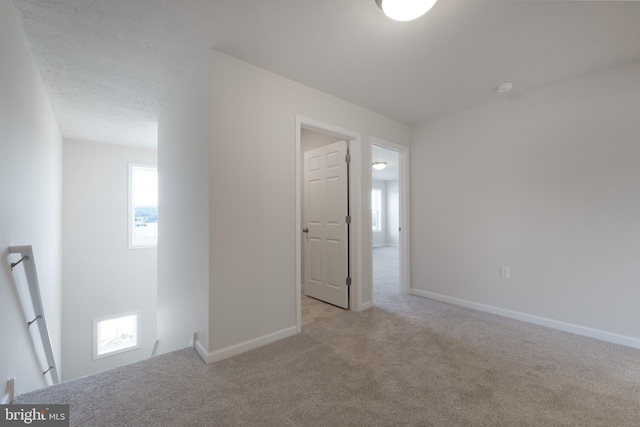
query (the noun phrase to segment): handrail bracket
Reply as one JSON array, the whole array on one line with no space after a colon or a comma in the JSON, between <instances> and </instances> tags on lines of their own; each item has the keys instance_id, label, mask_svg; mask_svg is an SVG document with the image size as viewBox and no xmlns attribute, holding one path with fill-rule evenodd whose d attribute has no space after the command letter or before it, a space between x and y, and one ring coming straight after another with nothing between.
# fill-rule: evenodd
<instances>
[{"instance_id":1,"label":"handrail bracket","mask_svg":"<svg viewBox=\"0 0 640 427\"><path fill-rule=\"evenodd\" d=\"M10 264L10 268L12 272L13 271L15 267L21 263L26 260L29 260L29 256L28 255L24 255L21 259L15 262Z\"/></svg>"}]
</instances>

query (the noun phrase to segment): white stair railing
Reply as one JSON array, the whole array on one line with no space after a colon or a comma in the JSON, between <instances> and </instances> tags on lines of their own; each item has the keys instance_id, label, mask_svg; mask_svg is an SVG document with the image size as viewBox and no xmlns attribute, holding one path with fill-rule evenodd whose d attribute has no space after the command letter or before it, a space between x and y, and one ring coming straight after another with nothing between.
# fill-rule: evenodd
<instances>
[{"instance_id":1,"label":"white stair railing","mask_svg":"<svg viewBox=\"0 0 640 427\"><path fill-rule=\"evenodd\" d=\"M18 254L22 257L17 261L10 264L12 272L16 266L22 263L25 271L29 292L35 318L27 320L27 328L30 328L33 323L37 322L38 329L47 362L47 367L43 371L43 376L49 374L53 384L59 383L59 379L49 334L46 322L37 278L32 246L10 246L9 253Z\"/></svg>"}]
</instances>

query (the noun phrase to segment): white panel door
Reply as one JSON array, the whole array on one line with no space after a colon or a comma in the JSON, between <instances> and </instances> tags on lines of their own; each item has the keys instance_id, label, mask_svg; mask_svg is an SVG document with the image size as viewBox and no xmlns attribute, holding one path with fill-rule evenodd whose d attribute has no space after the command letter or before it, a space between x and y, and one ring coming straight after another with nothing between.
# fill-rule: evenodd
<instances>
[{"instance_id":1,"label":"white panel door","mask_svg":"<svg viewBox=\"0 0 640 427\"><path fill-rule=\"evenodd\" d=\"M348 309L348 288L346 283L348 274L348 228L346 219L348 214L348 174L346 157L348 153L348 146L346 140L304 152L304 195L305 269L305 295Z\"/></svg>"}]
</instances>

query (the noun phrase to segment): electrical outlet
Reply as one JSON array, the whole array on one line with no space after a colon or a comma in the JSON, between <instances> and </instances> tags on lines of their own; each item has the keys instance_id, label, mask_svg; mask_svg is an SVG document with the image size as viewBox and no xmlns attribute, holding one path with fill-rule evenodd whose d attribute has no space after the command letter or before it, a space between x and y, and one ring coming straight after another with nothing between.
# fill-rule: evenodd
<instances>
[{"instance_id":1,"label":"electrical outlet","mask_svg":"<svg viewBox=\"0 0 640 427\"><path fill-rule=\"evenodd\" d=\"M500 277L505 278L510 278L510 268L505 266L502 266L500 270Z\"/></svg>"}]
</instances>

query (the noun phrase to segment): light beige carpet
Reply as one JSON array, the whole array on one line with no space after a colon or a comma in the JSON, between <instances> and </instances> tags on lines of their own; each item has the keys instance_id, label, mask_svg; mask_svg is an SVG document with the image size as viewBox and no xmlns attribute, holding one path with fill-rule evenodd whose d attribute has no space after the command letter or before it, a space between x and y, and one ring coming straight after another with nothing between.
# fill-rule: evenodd
<instances>
[{"instance_id":1,"label":"light beige carpet","mask_svg":"<svg viewBox=\"0 0 640 427\"><path fill-rule=\"evenodd\" d=\"M421 298L403 295L376 283L376 307L361 313L346 312L304 327L303 333L207 367L191 348L19 396L16 403L71 403L71 424L75 426L609 426L640 426L640 351Z\"/></svg>"}]
</instances>

